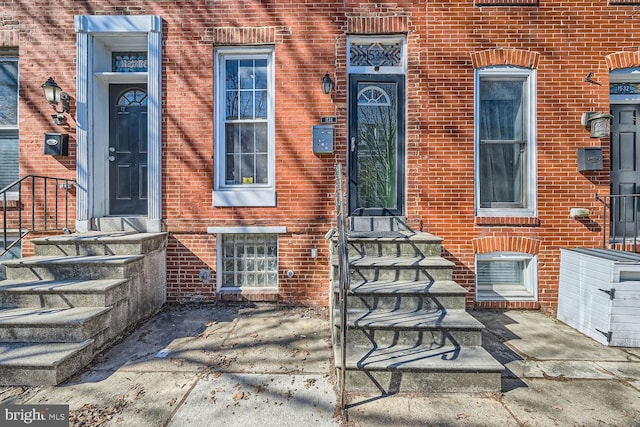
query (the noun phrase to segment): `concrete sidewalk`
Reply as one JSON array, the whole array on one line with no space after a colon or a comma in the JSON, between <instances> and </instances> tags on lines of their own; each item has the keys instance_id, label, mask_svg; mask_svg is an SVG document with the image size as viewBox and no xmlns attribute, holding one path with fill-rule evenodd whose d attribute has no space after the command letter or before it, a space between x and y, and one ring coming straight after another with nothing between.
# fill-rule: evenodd
<instances>
[{"instance_id":1,"label":"concrete sidewalk","mask_svg":"<svg viewBox=\"0 0 640 427\"><path fill-rule=\"evenodd\" d=\"M490 352L507 367L503 379L503 392L498 394L444 394L380 396L348 395L347 420L336 409L337 399L327 310L322 309L286 308L272 305L234 306L217 305L208 307L166 308L101 357L82 374L57 387L0 387L0 403L11 404L31 403L70 404L72 425L85 426L280 426L449 426L516 426L595 425L640 426L640 349L607 348L556 320L538 312L473 312L487 327L483 339Z\"/></svg>"}]
</instances>

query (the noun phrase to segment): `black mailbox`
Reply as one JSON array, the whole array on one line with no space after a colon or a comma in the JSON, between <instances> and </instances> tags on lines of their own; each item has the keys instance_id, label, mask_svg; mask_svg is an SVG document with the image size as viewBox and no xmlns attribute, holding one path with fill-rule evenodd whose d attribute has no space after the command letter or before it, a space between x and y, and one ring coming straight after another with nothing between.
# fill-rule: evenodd
<instances>
[{"instance_id":1,"label":"black mailbox","mask_svg":"<svg viewBox=\"0 0 640 427\"><path fill-rule=\"evenodd\" d=\"M68 156L68 144L69 136L68 134L54 133L46 133L44 140L44 154L58 156Z\"/></svg>"},{"instance_id":2,"label":"black mailbox","mask_svg":"<svg viewBox=\"0 0 640 427\"><path fill-rule=\"evenodd\" d=\"M603 155L601 147L585 147L577 149L578 167L578 171L595 171L603 169Z\"/></svg>"}]
</instances>

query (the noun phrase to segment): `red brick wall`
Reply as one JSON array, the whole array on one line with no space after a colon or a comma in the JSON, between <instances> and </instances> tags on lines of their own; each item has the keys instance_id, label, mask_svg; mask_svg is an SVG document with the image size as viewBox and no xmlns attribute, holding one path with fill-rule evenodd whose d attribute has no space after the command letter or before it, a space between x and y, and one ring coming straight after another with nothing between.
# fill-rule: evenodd
<instances>
[{"instance_id":1,"label":"red brick wall","mask_svg":"<svg viewBox=\"0 0 640 427\"><path fill-rule=\"evenodd\" d=\"M557 303L559 247L600 246L601 236L595 223L602 224L602 210L593 195L608 192L608 172L578 173L576 166L576 148L597 145L579 123L582 112L608 110L608 55L623 51L636 52L640 22L636 6L613 6L604 1L541 1L539 5L493 6L474 6L477 1L439 0L380 2L338 1L152 1L70 1L59 3L54 18L48 1L23 2L0 1L0 46L18 46L20 58L20 110L21 174L35 173L68 177L75 177L75 144L73 119L65 131L71 134L70 157L58 158L42 155L42 133L63 130L53 125L40 85L51 75L75 99L75 40L73 14L159 14L163 20L163 216L170 239L167 264L169 300L213 299L215 272L212 283L203 283L198 276L200 269L216 270L216 241L206 230L209 226L287 226L287 233L280 237L280 301L325 305L328 300L328 243L322 238L333 223L333 167L336 162L346 163L346 115L347 109L346 34L406 32L408 42L407 109L407 217L411 226L443 237L446 256L457 263L456 280L474 291L474 238L521 238L539 242L539 304L505 304L501 306L554 309ZM275 44L276 72L276 179L278 202L277 208L212 208L213 166L213 47L238 42ZM474 217L473 67L483 64L482 51L492 52L509 63L536 57L537 93L538 219L478 219ZM337 115L335 154L317 156L311 153L311 126L329 115ZM591 209L593 222L568 218L571 206ZM319 82L326 71L337 82L332 95L322 94ZM582 80L591 71L602 86L588 84ZM319 249L318 259L309 257L313 246ZM260 35L251 27L267 27ZM296 272L292 278L286 276L287 269ZM512 55L524 52L524 59Z\"/></svg>"}]
</instances>

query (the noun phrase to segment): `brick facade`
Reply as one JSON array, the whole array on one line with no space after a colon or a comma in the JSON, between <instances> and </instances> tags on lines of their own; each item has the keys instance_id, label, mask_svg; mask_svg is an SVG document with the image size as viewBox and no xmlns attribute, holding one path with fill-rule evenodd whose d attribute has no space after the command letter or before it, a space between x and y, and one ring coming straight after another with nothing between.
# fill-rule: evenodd
<instances>
[{"instance_id":1,"label":"brick facade","mask_svg":"<svg viewBox=\"0 0 640 427\"><path fill-rule=\"evenodd\" d=\"M162 217L164 229L170 234L167 264L169 301L208 300L215 299L216 237L206 227L283 226L288 230L279 237L279 292L240 297L319 305L328 304L329 246L323 235L334 226L334 164L347 162L347 99L346 44L348 35L407 35L406 214L410 227L443 237L444 254L457 265L455 279L470 290L468 304L474 304L474 256L490 248L536 254L539 258L538 302L524 303L482 303L483 307L539 308L554 311L557 301L560 247L601 246L602 207L593 196L609 193L609 141L604 139L605 171L578 173L576 166L576 148L599 145L579 123L583 111L609 111L609 70L640 66L636 33L640 31L637 2L428 0L386 2L336 1L134 1L78 1L58 3L53 17L48 1L0 2L0 47L18 47L20 71L20 149L21 173L75 178L75 121L63 128L54 126L40 86L50 75L72 96L71 118L75 113L76 39L73 15L159 15L163 21ZM275 46L275 126L277 207L213 208L214 154L214 48L222 46L249 46L266 44ZM538 215L534 218L474 216L474 69L492 65L513 65L537 70L537 181ZM312 127L324 116L337 116L334 154L314 155L311 150ZM42 133L56 131L71 134L70 157L54 157L42 155ZM571 207L587 207L592 213L589 221L569 218ZM322 94L320 82L326 71L336 83L332 95ZM204 283L198 275L201 269L213 270L212 282ZM583 81L590 71L600 86Z\"/></svg>"}]
</instances>

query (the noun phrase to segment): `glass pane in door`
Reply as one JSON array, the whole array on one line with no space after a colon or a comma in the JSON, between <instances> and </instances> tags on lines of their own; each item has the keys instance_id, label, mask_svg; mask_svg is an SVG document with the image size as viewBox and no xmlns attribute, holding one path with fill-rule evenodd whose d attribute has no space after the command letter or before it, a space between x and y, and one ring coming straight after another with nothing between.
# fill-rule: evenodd
<instances>
[{"instance_id":1,"label":"glass pane in door","mask_svg":"<svg viewBox=\"0 0 640 427\"><path fill-rule=\"evenodd\" d=\"M357 135L355 145L357 184L356 208L371 208L392 209L397 208L397 176L396 172L398 128L398 115L397 84L393 82L386 83L380 82L359 82L357 88Z\"/></svg>"}]
</instances>

